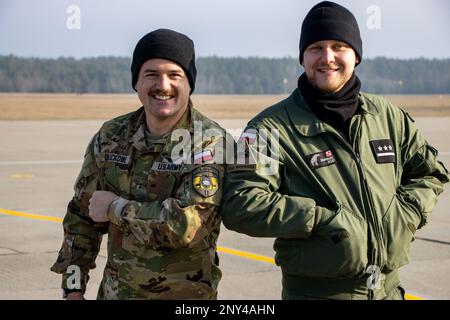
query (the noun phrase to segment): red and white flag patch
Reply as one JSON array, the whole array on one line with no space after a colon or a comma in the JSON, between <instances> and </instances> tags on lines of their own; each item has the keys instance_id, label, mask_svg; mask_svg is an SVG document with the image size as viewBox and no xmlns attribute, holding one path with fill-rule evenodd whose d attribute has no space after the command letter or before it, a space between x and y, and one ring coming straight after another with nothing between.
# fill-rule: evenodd
<instances>
[{"instance_id":1,"label":"red and white flag patch","mask_svg":"<svg viewBox=\"0 0 450 320\"><path fill-rule=\"evenodd\" d=\"M199 152L195 154L194 155L194 163L198 164L213 160L213 158L212 154L210 150L204 150L206 151Z\"/></svg>"},{"instance_id":2,"label":"red and white flag patch","mask_svg":"<svg viewBox=\"0 0 450 320\"><path fill-rule=\"evenodd\" d=\"M239 140L241 141L245 140L249 143L251 143L256 140L256 133L248 132L243 132L240 137Z\"/></svg>"}]
</instances>

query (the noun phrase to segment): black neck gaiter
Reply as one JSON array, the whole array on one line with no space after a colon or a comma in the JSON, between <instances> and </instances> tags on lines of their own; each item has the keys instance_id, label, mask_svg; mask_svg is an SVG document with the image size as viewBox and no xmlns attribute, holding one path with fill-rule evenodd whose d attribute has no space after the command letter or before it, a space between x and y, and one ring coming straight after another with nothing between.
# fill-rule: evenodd
<instances>
[{"instance_id":1,"label":"black neck gaiter","mask_svg":"<svg viewBox=\"0 0 450 320\"><path fill-rule=\"evenodd\" d=\"M315 115L321 120L325 122L341 132L348 138L350 120L358 109L358 96L361 86L361 82L354 72L352 76L342 89L334 93L326 93L322 92L311 84L308 80L304 72L299 78L298 83L298 87L303 96Z\"/></svg>"}]
</instances>

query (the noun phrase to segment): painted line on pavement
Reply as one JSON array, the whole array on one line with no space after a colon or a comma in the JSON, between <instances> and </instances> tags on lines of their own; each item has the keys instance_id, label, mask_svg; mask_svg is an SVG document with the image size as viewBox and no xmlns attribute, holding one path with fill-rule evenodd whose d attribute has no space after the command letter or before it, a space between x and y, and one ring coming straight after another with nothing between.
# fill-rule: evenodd
<instances>
[{"instance_id":1,"label":"painted line on pavement","mask_svg":"<svg viewBox=\"0 0 450 320\"><path fill-rule=\"evenodd\" d=\"M33 219L41 220L45 220L55 222L62 222L64 218L48 216L34 214L22 212L14 211L1 208L0 209L0 213L13 216L23 217Z\"/></svg>"},{"instance_id":2,"label":"painted line on pavement","mask_svg":"<svg viewBox=\"0 0 450 320\"><path fill-rule=\"evenodd\" d=\"M238 250L225 247L218 246L218 251L227 254L238 256L246 259L259 261L275 265L275 262L273 258L268 257L248 252ZM0 213L8 215L28 218L33 219L50 221L55 222L62 222L64 218L27 213L15 211L0 208ZM407 300L425 300L419 297L407 294L405 296Z\"/></svg>"},{"instance_id":3,"label":"painted line on pavement","mask_svg":"<svg viewBox=\"0 0 450 320\"><path fill-rule=\"evenodd\" d=\"M219 246L218 251L228 254L234 255L245 258L272 264L275 265L274 259L269 257L259 255L252 253L233 249ZM59 217L55 217L28 213L9 210L0 208L0 213L9 215L14 216L23 217L33 219L50 221L55 222L62 222L63 218Z\"/></svg>"},{"instance_id":4,"label":"painted line on pavement","mask_svg":"<svg viewBox=\"0 0 450 320\"><path fill-rule=\"evenodd\" d=\"M274 265L275 265L275 262L273 258L268 257L248 252L233 249L224 247L218 246L218 251L224 253L241 257L252 260L254 260L267 263Z\"/></svg>"}]
</instances>

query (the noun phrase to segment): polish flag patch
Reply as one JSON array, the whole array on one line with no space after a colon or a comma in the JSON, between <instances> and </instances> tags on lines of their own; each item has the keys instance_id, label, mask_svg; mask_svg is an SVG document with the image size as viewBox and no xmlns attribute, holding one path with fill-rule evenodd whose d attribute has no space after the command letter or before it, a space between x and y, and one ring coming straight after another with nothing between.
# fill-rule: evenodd
<instances>
[{"instance_id":1,"label":"polish flag patch","mask_svg":"<svg viewBox=\"0 0 450 320\"><path fill-rule=\"evenodd\" d=\"M248 132L243 132L239 139L241 141L245 140L249 143L251 143L256 140L256 133Z\"/></svg>"},{"instance_id":2,"label":"polish flag patch","mask_svg":"<svg viewBox=\"0 0 450 320\"><path fill-rule=\"evenodd\" d=\"M198 164L213 160L213 158L212 154L210 150L205 150L205 151L194 154L194 163Z\"/></svg>"}]
</instances>

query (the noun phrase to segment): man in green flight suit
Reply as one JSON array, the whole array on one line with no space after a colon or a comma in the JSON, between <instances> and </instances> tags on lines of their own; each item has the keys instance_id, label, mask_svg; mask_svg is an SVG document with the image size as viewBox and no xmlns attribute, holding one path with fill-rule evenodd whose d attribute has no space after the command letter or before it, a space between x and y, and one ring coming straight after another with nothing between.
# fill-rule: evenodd
<instances>
[{"instance_id":1,"label":"man in green flight suit","mask_svg":"<svg viewBox=\"0 0 450 320\"><path fill-rule=\"evenodd\" d=\"M249 122L239 142L246 145L241 154L255 161L256 165L230 166L225 179L222 214L224 225L229 229L259 237L276 237L274 248L276 252L275 261L282 269L283 299L404 299L404 293L397 270L409 262L409 247L416 231L427 223L448 178L447 170L437 158L437 150L427 143L408 114L380 97L360 92L360 82L354 71L362 58L362 43L356 19L349 10L332 2L324 1L311 8L303 22L300 40L300 62L305 71L299 78L298 87L288 98L264 110ZM257 142L260 131L273 132L275 127L279 143L269 145L272 158L267 158L268 150L262 152ZM273 169L268 172L267 163Z\"/></svg>"},{"instance_id":2,"label":"man in green flight suit","mask_svg":"<svg viewBox=\"0 0 450 320\"><path fill-rule=\"evenodd\" d=\"M84 299L89 270L95 268L95 260L100 248L102 236L108 234L107 261L97 299L216 299L221 272L218 266L217 241L221 220L217 210L221 201L224 170L222 152L224 132L220 126L195 110L189 95L194 91L196 74L194 44L186 35L167 29L159 29L145 35L136 45L131 66L132 84L143 106L138 110L106 122L91 140L86 152L82 169L75 183L75 195L69 203L67 213L63 221L64 239L59 255L51 270L62 275L62 285L67 299Z\"/></svg>"}]
</instances>

